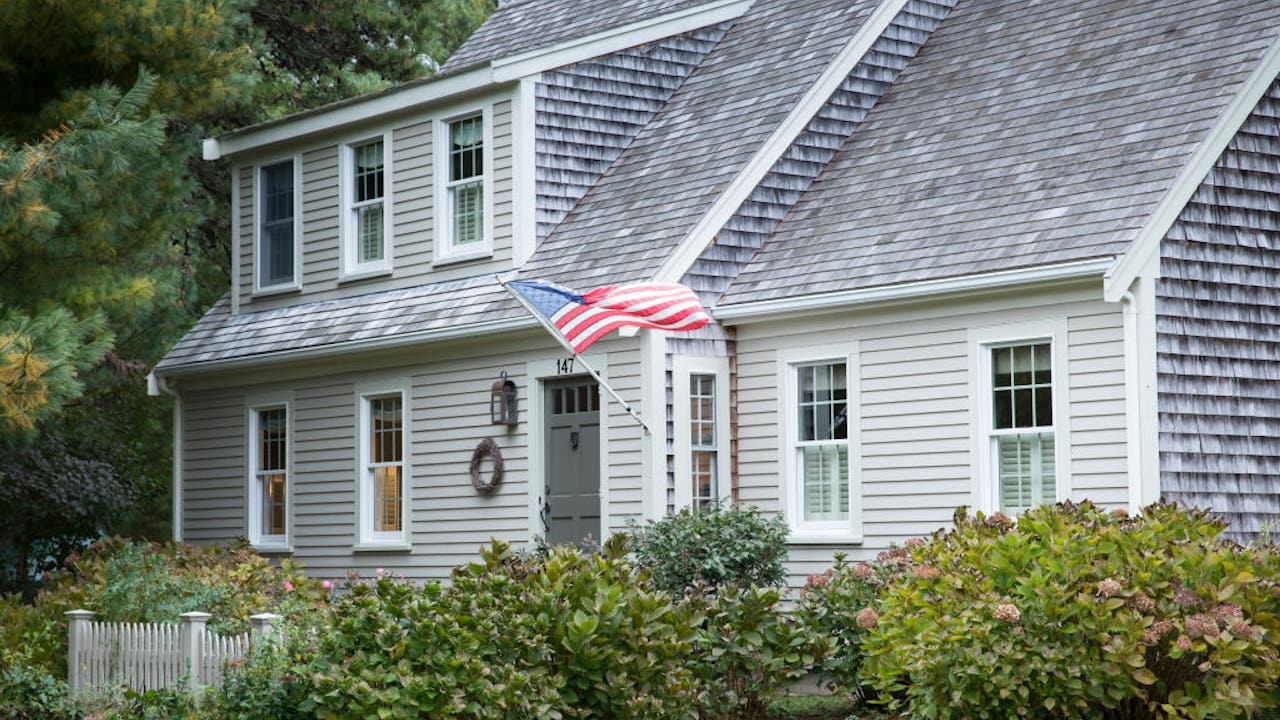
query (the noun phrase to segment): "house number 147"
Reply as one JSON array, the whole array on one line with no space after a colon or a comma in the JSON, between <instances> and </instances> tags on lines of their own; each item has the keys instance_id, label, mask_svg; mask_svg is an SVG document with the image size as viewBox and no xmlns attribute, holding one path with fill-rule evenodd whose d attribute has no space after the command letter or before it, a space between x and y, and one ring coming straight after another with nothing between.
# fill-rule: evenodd
<instances>
[{"instance_id":1,"label":"house number 147","mask_svg":"<svg viewBox=\"0 0 1280 720\"><path fill-rule=\"evenodd\" d=\"M574 372L574 358L572 357L557 359L556 371L558 375L571 374Z\"/></svg>"}]
</instances>

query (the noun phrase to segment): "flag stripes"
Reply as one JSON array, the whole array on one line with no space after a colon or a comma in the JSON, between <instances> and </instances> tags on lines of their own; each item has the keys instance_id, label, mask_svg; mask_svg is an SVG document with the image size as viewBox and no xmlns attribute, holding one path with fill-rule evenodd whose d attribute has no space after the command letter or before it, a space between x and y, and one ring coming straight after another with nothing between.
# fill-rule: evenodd
<instances>
[{"instance_id":1,"label":"flag stripes","mask_svg":"<svg viewBox=\"0 0 1280 720\"><path fill-rule=\"evenodd\" d=\"M538 281L511 281L507 286L527 301L534 308L545 315L566 339L575 352L581 352L612 331L625 326L678 332L695 330L707 324L710 319L691 289L676 283L646 283L630 285L601 287L580 295L568 289Z\"/></svg>"}]
</instances>

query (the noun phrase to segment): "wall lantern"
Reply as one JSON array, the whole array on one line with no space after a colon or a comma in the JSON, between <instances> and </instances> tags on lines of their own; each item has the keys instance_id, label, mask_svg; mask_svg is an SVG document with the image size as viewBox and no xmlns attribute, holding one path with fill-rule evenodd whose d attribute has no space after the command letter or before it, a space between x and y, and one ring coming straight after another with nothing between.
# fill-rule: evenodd
<instances>
[{"instance_id":1,"label":"wall lantern","mask_svg":"<svg viewBox=\"0 0 1280 720\"><path fill-rule=\"evenodd\" d=\"M499 425L515 426L518 422L518 409L517 386L507 375L504 370L498 380L493 383L491 391L490 410L492 424Z\"/></svg>"}]
</instances>

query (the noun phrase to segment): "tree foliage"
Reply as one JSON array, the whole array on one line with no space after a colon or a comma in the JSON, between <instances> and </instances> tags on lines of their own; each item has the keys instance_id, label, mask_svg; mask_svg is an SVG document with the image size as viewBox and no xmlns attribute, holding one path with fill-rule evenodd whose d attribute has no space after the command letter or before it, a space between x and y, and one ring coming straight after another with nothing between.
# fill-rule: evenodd
<instances>
[{"instance_id":1,"label":"tree foliage","mask_svg":"<svg viewBox=\"0 0 1280 720\"><path fill-rule=\"evenodd\" d=\"M44 463L92 459L150 503L142 511L114 513L103 526L81 525L81 532L159 529L137 518L168 506L163 493L169 467L168 402L145 398L145 372L199 315L226 290L230 276L230 204L228 168L199 158L200 138L430 74L494 7L494 0L61 0L9 0L0 32L0 446L11 459L19 449ZM22 507L0 509L1 527ZM64 483L62 474L40 475L50 484Z\"/></svg>"}]
</instances>

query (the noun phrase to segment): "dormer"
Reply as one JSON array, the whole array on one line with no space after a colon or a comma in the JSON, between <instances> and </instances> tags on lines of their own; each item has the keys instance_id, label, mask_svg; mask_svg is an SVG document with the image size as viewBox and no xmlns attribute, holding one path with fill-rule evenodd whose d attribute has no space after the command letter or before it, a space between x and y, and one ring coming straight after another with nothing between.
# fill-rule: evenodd
<instances>
[{"instance_id":1,"label":"dormer","mask_svg":"<svg viewBox=\"0 0 1280 720\"><path fill-rule=\"evenodd\" d=\"M722 0L706 3L631 3L630 11L575 27L568 16L541 34L511 32L544 6L564 14L569 4L526 0L503 5L434 77L206 139L204 158L231 164L234 266L231 313L249 312L502 273L518 268L680 86L751 1Z\"/></svg>"}]
</instances>

